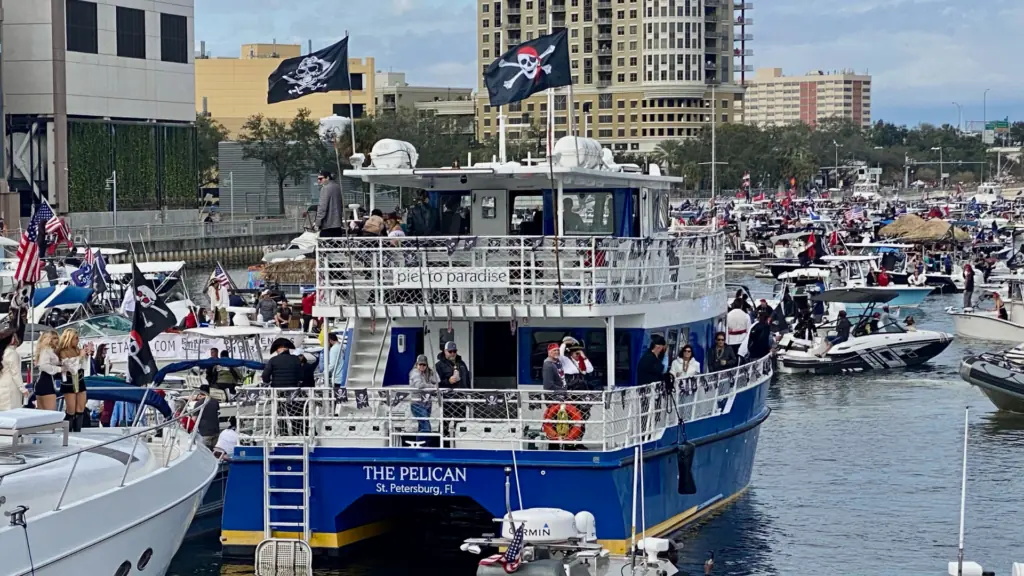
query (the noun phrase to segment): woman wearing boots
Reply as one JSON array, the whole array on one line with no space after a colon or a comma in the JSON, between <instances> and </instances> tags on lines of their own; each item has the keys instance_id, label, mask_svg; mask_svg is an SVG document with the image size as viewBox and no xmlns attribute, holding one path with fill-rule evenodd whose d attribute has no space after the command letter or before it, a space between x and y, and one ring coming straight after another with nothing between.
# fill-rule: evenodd
<instances>
[{"instance_id":1,"label":"woman wearing boots","mask_svg":"<svg viewBox=\"0 0 1024 576\"><path fill-rule=\"evenodd\" d=\"M84 366L91 352L92 344L88 345L83 349L79 347L79 336L76 330L67 329L60 336L57 347L57 354L61 361L62 377L61 391L65 400L66 419L70 421L71 431L80 431L85 423L86 395L84 372Z\"/></svg>"},{"instance_id":2,"label":"woman wearing boots","mask_svg":"<svg viewBox=\"0 0 1024 576\"><path fill-rule=\"evenodd\" d=\"M45 410L56 410L57 403L56 398L57 387L62 370L60 360L56 352L56 347L58 340L57 332L50 331L42 333L35 345L34 364L39 370L39 374L34 385L34 392L36 396L36 407Z\"/></svg>"}]
</instances>

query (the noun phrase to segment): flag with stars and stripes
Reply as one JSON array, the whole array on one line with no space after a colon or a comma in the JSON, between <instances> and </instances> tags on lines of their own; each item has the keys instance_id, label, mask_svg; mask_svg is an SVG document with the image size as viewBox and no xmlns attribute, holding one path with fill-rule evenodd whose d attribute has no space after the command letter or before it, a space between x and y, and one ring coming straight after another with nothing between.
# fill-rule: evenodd
<instances>
[{"instance_id":1,"label":"flag with stars and stripes","mask_svg":"<svg viewBox=\"0 0 1024 576\"><path fill-rule=\"evenodd\" d=\"M515 530L513 538L502 559L502 562L505 572L510 574L517 571L522 561L522 556L524 545L525 533L525 521Z\"/></svg>"},{"instance_id":2,"label":"flag with stars and stripes","mask_svg":"<svg viewBox=\"0 0 1024 576\"><path fill-rule=\"evenodd\" d=\"M48 203L43 202L36 210L20 240L16 254L18 261L14 277L16 281L25 284L33 284L40 279L42 268L42 256L46 251L46 224L54 215Z\"/></svg>"},{"instance_id":3,"label":"flag with stars and stripes","mask_svg":"<svg viewBox=\"0 0 1024 576\"><path fill-rule=\"evenodd\" d=\"M71 233L70 228L64 219L54 214L46 202L44 200L44 204L51 214L45 225L46 234L54 238L52 243L49 248L49 252L53 253L59 244L65 243L69 250L73 248L73 242L71 239Z\"/></svg>"},{"instance_id":4,"label":"flag with stars and stripes","mask_svg":"<svg viewBox=\"0 0 1024 576\"><path fill-rule=\"evenodd\" d=\"M231 286L231 281L228 275L219 262L217 264L212 276L212 279L217 281L217 282L221 287L230 288Z\"/></svg>"}]
</instances>

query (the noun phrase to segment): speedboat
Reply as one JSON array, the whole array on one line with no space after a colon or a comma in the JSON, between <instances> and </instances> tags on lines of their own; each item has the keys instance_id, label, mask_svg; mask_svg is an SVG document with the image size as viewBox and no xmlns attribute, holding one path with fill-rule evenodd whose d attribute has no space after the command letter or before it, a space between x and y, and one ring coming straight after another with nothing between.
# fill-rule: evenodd
<instances>
[{"instance_id":1,"label":"speedboat","mask_svg":"<svg viewBox=\"0 0 1024 576\"><path fill-rule=\"evenodd\" d=\"M1024 342L1024 299L1021 292L1024 287L1024 276L1012 275L992 277L992 282L1005 283L1004 300L1004 307L1007 313L1007 319L999 319L997 311L987 311L976 308L959 309L949 306L946 311L952 318L956 328L956 332L960 335L978 339L1017 343ZM985 298L989 295L983 293L979 299Z\"/></svg>"},{"instance_id":2,"label":"speedboat","mask_svg":"<svg viewBox=\"0 0 1024 576\"><path fill-rule=\"evenodd\" d=\"M961 364L960 371L961 378L980 389L999 410L1020 413L1024 413L1024 344L1006 351L993 353L984 353L964 359Z\"/></svg>"},{"instance_id":3,"label":"speedboat","mask_svg":"<svg viewBox=\"0 0 1024 576\"><path fill-rule=\"evenodd\" d=\"M263 256L262 261L266 263L281 261L291 261L304 259L315 253L317 241L319 236L317 232L307 230L297 237L291 240L288 245L281 249L268 252Z\"/></svg>"},{"instance_id":4,"label":"speedboat","mask_svg":"<svg viewBox=\"0 0 1024 576\"><path fill-rule=\"evenodd\" d=\"M848 289L854 289L861 294L870 293L876 295L879 301L884 301L890 306L915 308L920 306L928 295L932 293L933 288L929 286L920 287L891 283L886 286L869 286L867 281L877 257L870 255L846 255L842 256L824 256L822 260L839 266L841 281ZM847 306L847 312L859 312L863 310L863 305L850 302ZM833 285L838 290L845 289Z\"/></svg>"},{"instance_id":5,"label":"speedboat","mask_svg":"<svg viewBox=\"0 0 1024 576\"><path fill-rule=\"evenodd\" d=\"M841 291L830 291L811 297L813 301L845 303L857 303L866 306L859 318L849 318L852 324L851 337L846 341L829 347L824 337L810 340L796 338L793 334L786 334L778 345L779 372L786 373L832 374L909 367L921 364L940 354L952 343L954 336L943 332L905 329L895 322L879 327L877 332L869 333L868 328L875 305L886 301L869 292L859 293L849 289ZM818 333L825 333L836 325L834 320L819 327Z\"/></svg>"},{"instance_id":6,"label":"speedboat","mask_svg":"<svg viewBox=\"0 0 1024 576\"><path fill-rule=\"evenodd\" d=\"M69 435L63 412L22 408L0 412L0 435L11 442L0 448L0 481L4 490L0 506L6 520L0 528L0 547L5 573L57 576L84 572L91 574L165 574L218 468L218 462L175 417L147 428L93 429Z\"/></svg>"}]
</instances>

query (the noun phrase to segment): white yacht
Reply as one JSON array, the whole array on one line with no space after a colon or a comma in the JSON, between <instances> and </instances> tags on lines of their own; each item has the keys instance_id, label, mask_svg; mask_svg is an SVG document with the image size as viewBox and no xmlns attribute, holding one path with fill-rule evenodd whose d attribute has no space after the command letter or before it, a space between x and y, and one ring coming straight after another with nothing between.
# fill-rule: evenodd
<instances>
[{"instance_id":1,"label":"white yacht","mask_svg":"<svg viewBox=\"0 0 1024 576\"><path fill-rule=\"evenodd\" d=\"M154 574L165 574L219 466L216 458L173 418L150 428L96 429L69 435L63 412L19 408L0 413L0 435L11 442L0 447L0 510L5 518L0 528L0 556L5 574L47 576L65 576L69 574Z\"/></svg>"}]
</instances>

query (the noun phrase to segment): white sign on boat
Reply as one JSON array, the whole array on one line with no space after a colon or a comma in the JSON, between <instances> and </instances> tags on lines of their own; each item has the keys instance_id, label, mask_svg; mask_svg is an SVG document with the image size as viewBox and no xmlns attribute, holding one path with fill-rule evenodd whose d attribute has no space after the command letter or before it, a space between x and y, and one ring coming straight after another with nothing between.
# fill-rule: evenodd
<instances>
[{"instance_id":1,"label":"white sign on boat","mask_svg":"<svg viewBox=\"0 0 1024 576\"><path fill-rule=\"evenodd\" d=\"M427 268L398 268L393 271L393 286L401 288L433 288L437 289L452 288L495 288L506 287L510 286L510 269L506 267L429 267Z\"/></svg>"}]
</instances>

